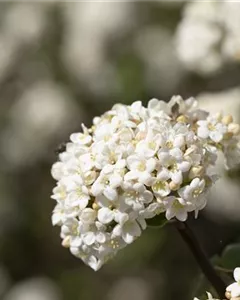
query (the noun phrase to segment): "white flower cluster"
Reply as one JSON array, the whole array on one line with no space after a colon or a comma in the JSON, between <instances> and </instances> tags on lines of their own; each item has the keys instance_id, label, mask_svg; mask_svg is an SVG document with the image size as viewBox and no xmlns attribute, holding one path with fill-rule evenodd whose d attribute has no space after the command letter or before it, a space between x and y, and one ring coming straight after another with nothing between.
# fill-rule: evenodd
<instances>
[{"instance_id":1,"label":"white flower cluster","mask_svg":"<svg viewBox=\"0 0 240 300\"><path fill-rule=\"evenodd\" d=\"M139 100L130 106L118 104L100 117L93 118L93 126L89 129L82 125L83 132L72 134L64 152L59 155L59 161L53 165L52 172L53 177L58 181L51 197L57 201L52 218L53 224L61 226L62 246L69 247L71 252L95 270L99 269L104 263L121 249L135 240L146 227L146 220L162 213L168 221L173 218L183 221L187 220L188 212L194 211L196 215L206 204L206 193L216 177L209 169L215 164L218 149L222 150L228 157L227 162L232 162L239 158L238 141L239 125L233 123L232 116L208 116L207 112L196 109L197 101L191 97L185 101L179 96L174 96L168 104L162 101L155 99L150 100L146 109Z\"/></svg>"},{"instance_id":2,"label":"white flower cluster","mask_svg":"<svg viewBox=\"0 0 240 300\"><path fill-rule=\"evenodd\" d=\"M239 16L240 12L240 4L232 1L225 0L221 1L195 1L187 3L184 10L183 18L177 30L176 41L177 52L180 59L185 65L189 69L202 74L208 74L218 71L225 63L230 62L240 63L240 20Z\"/></svg>"},{"instance_id":3,"label":"white flower cluster","mask_svg":"<svg viewBox=\"0 0 240 300\"><path fill-rule=\"evenodd\" d=\"M226 288L226 293L225 295L227 299L232 300L236 300L240 299L240 268L238 267L237 269L236 267L233 273L234 278L236 282L230 285ZM207 296L208 296L207 300L219 300L214 298L213 297L213 296L208 292L207 291ZM199 300L199 299L195 297L194 300Z\"/></svg>"}]
</instances>

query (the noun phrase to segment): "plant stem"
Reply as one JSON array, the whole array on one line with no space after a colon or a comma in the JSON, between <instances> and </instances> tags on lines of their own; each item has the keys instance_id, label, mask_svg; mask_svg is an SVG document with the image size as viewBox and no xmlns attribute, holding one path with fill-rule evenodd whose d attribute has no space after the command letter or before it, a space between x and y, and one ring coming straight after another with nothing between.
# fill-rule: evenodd
<instances>
[{"instance_id":1,"label":"plant stem","mask_svg":"<svg viewBox=\"0 0 240 300\"><path fill-rule=\"evenodd\" d=\"M212 285L216 291L221 300L225 298L225 294L226 286L224 282L219 276L210 262L208 258L198 241L190 227L188 226L188 222L184 222L176 221L174 225L180 234L183 239L186 243L194 256L202 271L208 280Z\"/></svg>"}]
</instances>

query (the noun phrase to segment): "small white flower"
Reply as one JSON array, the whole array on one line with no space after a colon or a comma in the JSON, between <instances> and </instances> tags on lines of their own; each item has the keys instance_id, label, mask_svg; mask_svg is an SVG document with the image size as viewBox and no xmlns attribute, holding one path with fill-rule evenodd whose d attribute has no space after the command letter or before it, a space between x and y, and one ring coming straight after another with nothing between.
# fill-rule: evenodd
<instances>
[{"instance_id":1,"label":"small white flower","mask_svg":"<svg viewBox=\"0 0 240 300\"><path fill-rule=\"evenodd\" d=\"M102 194L110 200L116 200L117 196L118 196L116 188L120 186L122 182L122 177L118 174L111 173L105 172L102 169L102 171L98 178L93 184L91 190L91 191L94 196L98 196Z\"/></svg>"},{"instance_id":2,"label":"small white flower","mask_svg":"<svg viewBox=\"0 0 240 300\"><path fill-rule=\"evenodd\" d=\"M53 178L56 180L60 180L64 175L64 167L65 167L64 163L59 161L59 162L54 163L54 165L52 167L51 173Z\"/></svg>"},{"instance_id":3,"label":"small white flower","mask_svg":"<svg viewBox=\"0 0 240 300\"><path fill-rule=\"evenodd\" d=\"M126 222L121 226L122 225L116 225L116 227L114 229L114 233L120 235L127 244L128 244L132 243L135 239L141 235L141 229L139 225L136 221L132 220L130 220Z\"/></svg>"},{"instance_id":4,"label":"small white flower","mask_svg":"<svg viewBox=\"0 0 240 300\"><path fill-rule=\"evenodd\" d=\"M83 223L88 224L93 224L96 219L97 215L97 212L94 210L90 208L86 208L82 210L79 216L79 218Z\"/></svg>"},{"instance_id":5,"label":"small white flower","mask_svg":"<svg viewBox=\"0 0 240 300\"><path fill-rule=\"evenodd\" d=\"M114 211L113 211L110 209L105 207L98 209L98 219L102 224L106 224L111 223L114 219Z\"/></svg>"},{"instance_id":6,"label":"small white flower","mask_svg":"<svg viewBox=\"0 0 240 300\"><path fill-rule=\"evenodd\" d=\"M233 275L236 282L230 285L226 288L226 291L231 293L231 297L233 298L238 297L240 296L240 268L235 268Z\"/></svg>"},{"instance_id":7,"label":"small white flower","mask_svg":"<svg viewBox=\"0 0 240 300\"><path fill-rule=\"evenodd\" d=\"M217 118L210 118L207 120L201 120L197 122L198 126L198 130L197 132L199 137L205 139L210 138L213 142L218 143L222 141L225 133L227 133L227 129L226 125L223 124L218 121Z\"/></svg>"},{"instance_id":8,"label":"small white flower","mask_svg":"<svg viewBox=\"0 0 240 300\"><path fill-rule=\"evenodd\" d=\"M150 185L152 181L152 176L151 174L154 170L156 166L156 160L153 158L145 159L145 158L138 155L133 155L127 158L127 165L130 171L126 174L124 178L126 181L137 180L141 183L148 185Z\"/></svg>"},{"instance_id":9,"label":"small white flower","mask_svg":"<svg viewBox=\"0 0 240 300\"><path fill-rule=\"evenodd\" d=\"M155 155L159 148L161 143L162 143L162 139L160 134L154 134L152 130L149 130L147 134L145 138L146 139L141 140L136 146L136 153L144 155L147 159L155 156Z\"/></svg>"},{"instance_id":10,"label":"small white flower","mask_svg":"<svg viewBox=\"0 0 240 300\"><path fill-rule=\"evenodd\" d=\"M89 134L77 133L73 133L72 135L71 133L70 140L74 143L82 145L85 145L90 143L92 139L90 135Z\"/></svg>"},{"instance_id":11,"label":"small white flower","mask_svg":"<svg viewBox=\"0 0 240 300\"><path fill-rule=\"evenodd\" d=\"M152 187L153 191L156 196L165 197L170 194L171 190L167 181L163 181L161 180L157 177L155 182L154 183Z\"/></svg>"},{"instance_id":12,"label":"small white flower","mask_svg":"<svg viewBox=\"0 0 240 300\"><path fill-rule=\"evenodd\" d=\"M204 192L205 186L205 182L203 179L201 180L198 178L196 178L191 181L190 185L188 185L180 189L178 193L179 193L180 197L186 201L186 202L188 201L190 202L199 197Z\"/></svg>"},{"instance_id":13,"label":"small white flower","mask_svg":"<svg viewBox=\"0 0 240 300\"><path fill-rule=\"evenodd\" d=\"M66 222L67 216L64 206L60 204L57 204L54 209L53 211L52 218L52 223L55 227L55 225L60 225L64 224L65 220Z\"/></svg>"},{"instance_id":14,"label":"small white flower","mask_svg":"<svg viewBox=\"0 0 240 300\"><path fill-rule=\"evenodd\" d=\"M166 210L166 219L169 220L170 220L175 217L179 220L181 221L185 221L187 220L188 212L192 211L194 208L190 203L186 203L183 199L175 197L176 196L170 196L166 198L165 198L163 202L165 206Z\"/></svg>"},{"instance_id":15,"label":"small white flower","mask_svg":"<svg viewBox=\"0 0 240 300\"><path fill-rule=\"evenodd\" d=\"M86 186L84 186L82 178L79 176L75 176L71 177L68 177L62 180L66 187L66 190L68 194L66 198L66 204L70 206L77 206L81 209L84 209L88 204L90 197L88 189Z\"/></svg>"}]
</instances>

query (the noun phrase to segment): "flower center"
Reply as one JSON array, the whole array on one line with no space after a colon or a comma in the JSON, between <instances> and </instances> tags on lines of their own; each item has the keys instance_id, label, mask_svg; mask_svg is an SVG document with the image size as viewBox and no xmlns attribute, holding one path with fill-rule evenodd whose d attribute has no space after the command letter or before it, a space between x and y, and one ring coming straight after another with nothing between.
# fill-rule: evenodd
<instances>
[{"instance_id":1,"label":"flower center","mask_svg":"<svg viewBox=\"0 0 240 300\"><path fill-rule=\"evenodd\" d=\"M194 190L192 194L194 198L197 198L202 192L203 191L199 188L198 188Z\"/></svg>"},{"instance_id":2,"label":"flower center","mask_svg":"<svg viewBox=\"0 0 240 300\"><path fill-rule=\"evenodd\" d=\"M162 181L157 181L153 186L153 188L152 186L153 191L166 190L167 188L167 183Z\"/></svg>"},{"instance_id":3,"label":"flower center","mask_svg":"<svg viewBox=\"0 0 240 300\"><path fill-rule=\"evenodd\" d=\"M141 172L146 170L146 167L144 163L142 161L141 163L139 163L138 168L139 172L140 170Z\"/></svg>"},{"instance_id":4,"label":"flower center","mask_svg":"<svg viewBox=\"0 0 240 300\"><path fill-rule=\"evenodd\" d=\"M217 128L211 123L209 123L208 126L207 126L210 131L213 131Z\"/></svg>"}]
</instances>

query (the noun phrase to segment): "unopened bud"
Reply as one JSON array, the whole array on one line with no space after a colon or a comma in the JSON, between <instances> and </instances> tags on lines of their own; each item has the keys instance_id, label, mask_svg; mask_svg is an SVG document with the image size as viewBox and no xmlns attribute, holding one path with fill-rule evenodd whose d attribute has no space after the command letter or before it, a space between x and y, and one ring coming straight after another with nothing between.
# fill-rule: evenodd
<instances>
[{"instance_id":1,"label":"unopened bud","mask_svg":"<svg viewBox=\"0 0 240 300\"><path fill-rule=\"evenodd\" d=\"M226 125L228 125L233 122L233 117L231 115L227 115L222 118L222 123Z\"/></svg>"},{"instance_id":2,"label":"unopened bud","mask_svg":"<svg viewBox=\"0 0 240 300\"><path fill-rule=\"evenodd\" d=\"M64 238L62 242L62 246L66 248L69 248L70 246L70 236L68 236Z\"/></svg>"},{"instance_id":3,"label":"unopened bud","mask_svg":"<svg viewBox=\"0 0 240 300\"><path fill-rule=\"evenodd\" d=\"M192 167L190 170L189 174L189 178L192 179L198 177L200 177L203 173L204 168L201 166L194 166L196 167Z\"/></svg>"},{"instance_id":4,"label":"unopened bud","mask_svg":"<svg viewBox=\"0 0 240 300\"><path fill-rule=\"evenodd\" d=\"M240 125L235 123L230 123L228 126L228 132L235 134L233 135L238 135L240 132Z\"/></svg>"},{"instance_id":5,"label":"unopened bud","mask_svg":"<svg viewBox=\"0 0 240 300\"><path fill-rule=\"evenodd\" d=\"M98 204L94 202L92 205L92 207L95 211L96 210L100 207L99 206Z\"/></svg>"},{"instance_id":6,"label":"unopened bud","mask_svg":"<svg viewBox=\"0 0 240 300\"><path fill-rule=\"evenodd\" d=\"M191 147L186 150L184 154L185 157L191 154L198 149L197 148L195 145L191 145Z\"/></svg>"},{"instance_id":7,"label":"unopened bud","mask_svg":"<svg viewBox=\"0 0 240 300\"><path fill-rule=\"evenodd\" d=\"M177 118L177 122L182 123L187 123L188 121L188 120L187 116L183 115L181 115Z\"/></svg>"},{"instance_id":8,"label":"unopened bud","mask_svg":"<svg viewBox=\"0 0 240 300\"><path fill-rule=\"evenodd\" d=\"M223 117L222 118L222 113L218 112L215 116L218 121L221 122L221 121Z\"/></svg>"},{"instance_id":9,"label":"unopened bud","mask_svg":"<svg viewBox=\"0 0 240 300\"><path fill-rule=\"evenodd\" d=\"M176 182L171 181L169 184L170 189L173 191L175 191L179 189L180 187L180 185L175 183Z\"/></svg>"},{"instance_id":10,"label":"unopened bud","mask_svg":"<svg viewBox=\"0 0 240 300\"><path fill-rule=\"evenodd\" d=\"M231 293L227 291L226 290L225 296L227 299L231 299Z\"/></svg>"}]
</instances>

